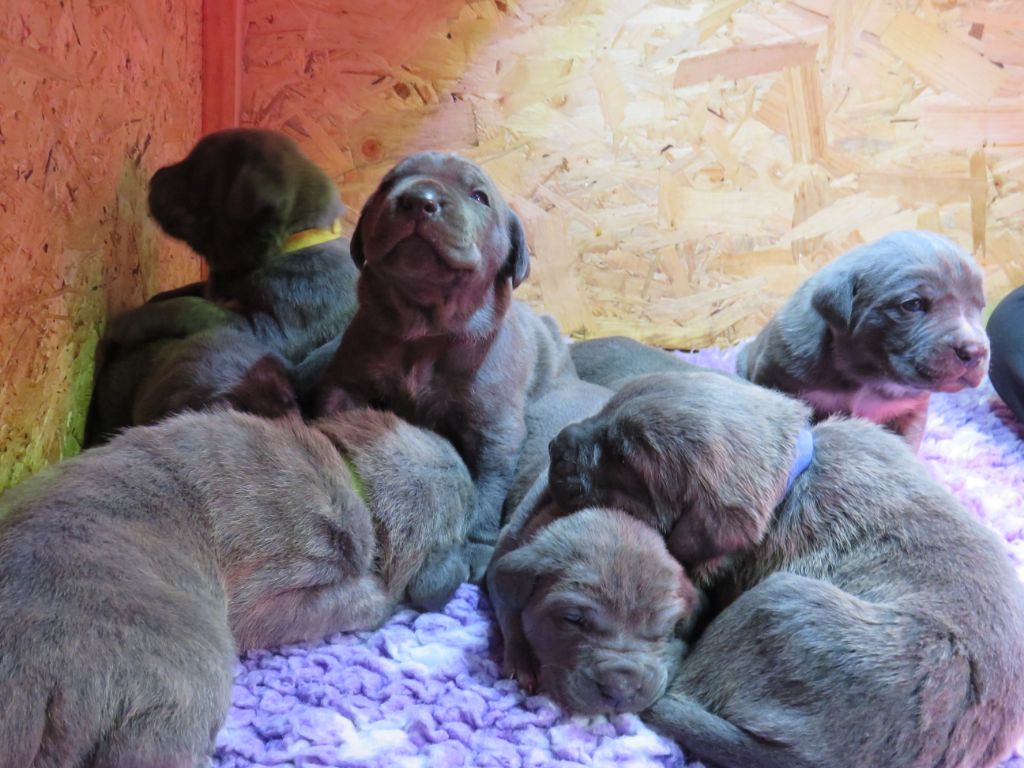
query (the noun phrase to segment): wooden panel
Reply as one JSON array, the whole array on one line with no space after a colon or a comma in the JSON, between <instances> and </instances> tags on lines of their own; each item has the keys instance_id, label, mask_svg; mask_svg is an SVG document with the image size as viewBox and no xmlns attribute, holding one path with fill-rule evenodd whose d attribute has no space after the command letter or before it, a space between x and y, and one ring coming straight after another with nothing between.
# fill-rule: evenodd
<instances>
[{"instance_id":1,"label":"wooden panel","mask_svg":"<svg viewBox=\"0 0 1024 768\"><path fill-rule=\"evenodd\" d=\"M246 5L246 72L243 84L243 122L286 130L334 175L349 206L348 224L382 173L402 154L427 147L457 150L483 163L524 217L534 255L533 273L519 293L581 335L619 332L679 348L731 342L752 334L811 271L846 249L900 227L934 227L973 251L987 269L989 300L999 299L1018 278L1024 130L1020 114L1024 84L1024 4L1013 0L972 0L921 4L890 0L698 0L682 3L641 0L477 0L407 3L400 0L347 0L342 8L316 0L250 0Z\"/></svg>"},{"instance_id":2,"label":"wooden panel","mask_svg":"<svg viewBox=\"0 0 1024 768\"><path fill-rule=\"evenodd\" d=\"M243 0L202 0L202 134L239 125L242 73L243 19Z\"/></svg>"},{"instance_id":3,"label":"wooden panel","mask_svg":"<svg viewBox=\"0 0 1024 768\"><path fill-rule=\"evenodd\" d=\"M0 5L0 146L4 180L0 187L0 376L0 490L42 465L78 450L91 383L94 346L109 314L136 304L158 290L195 280L199 262L190 252L162 237L147 217L147 178L157 166L184 155L199 132L200 0L170 4L136 0L117 4L71 0L63 3L9 3Z\"/></svg>"}]
</instances>

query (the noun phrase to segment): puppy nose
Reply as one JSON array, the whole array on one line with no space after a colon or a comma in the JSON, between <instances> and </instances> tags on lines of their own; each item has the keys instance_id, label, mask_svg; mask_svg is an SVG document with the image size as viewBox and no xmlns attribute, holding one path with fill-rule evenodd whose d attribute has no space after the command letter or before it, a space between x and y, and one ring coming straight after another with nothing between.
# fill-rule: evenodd
<instances>
[{"instance_id":1,"label":"puppy nose","mask_svg":"<svg viewBox=\"0 0 1024 768\"><path fill-rule=\"evenodd\" d=\"M418 219L431 218L437 215L442 207L441 196L437 190L429 186L419 186L402 193L398 201L399 208L404 212L413 216Z\"/></svg>"},{"instance_id":2,"label":"puppy nose","mask_svg":"<svg viewBox=\"0 0 1024 768\"><path fill-rule=\"evenodd\" d=\"M570 424L562 429L549 444L549 456L553 464L567 456L578 442L582 431L578 424Z\"/></svg>"},{"instance_id":3,"label":"puppy nose","mask_svg":"<svg viewBox=\"0 0 1024 768\"><path fill-rule=\"evenodd\" d=\"M963 342L955 346L954 350L958 358L965 368L971 369L979 365L987 353L987 348L984 344L976 342Z\"/></svg>"},{"instance_id":4,"label":"puppy nose","mask_svg":"<svg viewBox=\"0 0 1024 768\"><path fill-rule=\"evenodd\" d=\"M639 693L643 686L643 675L640 667L632 663L624 661L604 666L598 670L599 674L597 681L599 691L603 696L619 705L627 705L636 700Z\"/></svg>"}]
</instances>

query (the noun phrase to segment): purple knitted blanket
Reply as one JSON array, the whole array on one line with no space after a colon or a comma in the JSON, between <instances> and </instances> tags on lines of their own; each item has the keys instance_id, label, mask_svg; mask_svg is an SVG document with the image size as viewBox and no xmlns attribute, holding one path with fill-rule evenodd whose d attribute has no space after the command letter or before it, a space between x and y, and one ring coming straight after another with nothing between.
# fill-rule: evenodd
<instances>
[{"instance_id":1,"label":"purple knitted blanket","mask_svg":"<svg viewBox=\"0 0 1024 768\"><path fill-rule=\"evenodd\" d=\"M220 735L213 765L223 768L258 766L382 766L499 766L506 768L541 766L690 766L679 747L651 730L635 715L590 718L566 715L544 696L525 696L512 681L499 678L501 643L485 596L476 588L465 584L441 614L421 614L404 609L378 631L334 636L323 642L247 654L237 667L232 708ZM935 476L973 513L1004 536L1019 574L1024 575L1024 431L986 383L980 389L933 398L921 456ZM683 357L702 366L733 370L736 349L702 351ZM1024 742L1003 767L1024 768Z\"/></svg>"}]
</instances>

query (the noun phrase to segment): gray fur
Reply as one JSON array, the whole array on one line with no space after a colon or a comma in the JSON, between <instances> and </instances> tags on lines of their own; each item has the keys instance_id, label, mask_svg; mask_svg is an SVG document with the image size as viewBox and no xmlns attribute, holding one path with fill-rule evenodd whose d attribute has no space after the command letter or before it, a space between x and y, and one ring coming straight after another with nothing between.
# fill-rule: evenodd
<instances>
[{"instance_id":1,"label":"gray fur","mask_svg":"<svg viewBox=\"0 0 1024 768\"><path fill-rule=\"evenodd\" d=\"M685 372L697 368L669 352L650 346L624 336L611 336L578 341L570 345L570 353L580 379L615 390L630 377L658 372L678 371Z\"/></svg>"},{"instance_id":2,"label":"gray fur","mask_svg":"<svg viewBox=\"0 0 1024 768\"><path fill-rule=\"evenodd\" d=\"M566 378L526 408L527 435L508 502L513 513L503 529L487 574L487 586L504 641L503 671L531 693L541 688L571 711L593 714L642 710L662 694L685 648L678 626L695 618L700 597L655 531L615 509L589 509L566 516L553 502L547 488L547 444L562 426L597 412L612 393L604 387Z\"/></svg>"},{"instance_id":3,"label":"gray fur","mask_svg":"<svg viewBox=\"0 0 1024 768\"><path fill-rule=\"evenodd\" d=\"M655 374L626 384L596 416L564 431L552 446L551 485L556 501L568 509L615 504L667 535L669 549L723 608L685 658L668 693L644 715L695 756L719 766L980 768L995 765L1024 731L1024 592L999 538L970 515L932 479L902 440L863 420L831 419L814 427L814 458L787 493L785 487L799 432L810 412L803 404L775 392L711 374Z\"/></svg>"},{"instance_id":4,"label":"gray fur","mask_svg":"<svg viewBox=\"0 0 1024 768\"><path fill-rule=\"evenodd\" d=\"M314 349L340 334L355 313L357 273L344 240L336 240L284 254L281 249L288 235L308 229L329 227L344 209L332 180L302 154L295 142L282 134L262 129L233 129L205 135L182 161L159 169L150 180L150 212L168 235L186 241L209 266L209 280L159 294L143 305L114 318L98 347L94 391L86 433L86 445L98 444L128 425L151 422L181 410L180 402L207 406L220 401L236 382L237 357L253 360L270 353L289 368L302 362ZM233 358L220 365L225 348L233 349ZM147 414L144 422L134 418L138 410Z\"/></svg>"},{"instance_id":5,"label":"gray fur","mask_svg":"<svg viewBox=\"0 0 1024 768\"><path fill-rule=\"evenodd\" d=\"M425 152L404 158L385 177L364 206L352 242L352 256L361 269L358 286L359 308L324 376L318 395L321 414L362 403L390 409L413 423L434 430L451 440L468 466L476 484L477 499L463 562L438 563L435 593L450 595L464 579L481 580L499 531L501 510L525 434L524 411L527 400L541 395L555 378L571 371L571 361L554 320L541 318L525 305L512 300L512 291L529 273L529 257L522 225L483 170L471 162L449 153Z\"/></svg>"},{"instance_id":6,"label":"gray fur","mask_svg":"<svg viewBox=\"0 0 1024 768\"><path fill-rule=\"evenodd\" d=\"M970 255L947 238L929 231L896 232L847 252L811 276L782 307L758 336L738 353L737 371L743 378L799 397L813 406L819 419L835 414L863 416L903 436L916 451L926 424L928 398L933 391L952 392L979 385L985 374L990 350L980 315L985 303L982 272ZM916 300L921 301L923 309L906 309Z\"/></svg>"},{"instance_id":7,"label":"gray fur","mask_svg":"<svg viewBox=\"0 0 1024 768\"><path fill-rule=\"evenodd\" d=\"M413 427L386 412L356 410L307 425L296 417L273 421L232 411L216 410L175 416L155 426L129 429L109 443L59 464L0 496L0 698L0 768L95 768L206 765L218 729L228 709L235 650L272 646L377 626L404 599L428 553L459 545L465 534L473 483L453 448L437 435ZM367 505L360 499L343 455L348 457L365 487Z\"/></svg>"}]
</instances>

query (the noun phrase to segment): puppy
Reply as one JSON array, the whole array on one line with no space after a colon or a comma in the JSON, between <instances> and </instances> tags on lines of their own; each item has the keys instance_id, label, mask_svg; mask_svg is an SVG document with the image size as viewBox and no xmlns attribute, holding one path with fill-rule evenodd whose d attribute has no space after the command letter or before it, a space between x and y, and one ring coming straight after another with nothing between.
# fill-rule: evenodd
<instances>
[{"instance_id":1,"label":"puppy","mask_svg":"<svg viewBox=\"0 0 1024 768\"><path fill-rule=\"evenodd\" d=\"M357 409L307 426L298 418L268 420L222 408L172 417L155 426L129 429L108 443L58 465L0 496L0 754L1 768L32 766L205 766L218 729L227 712L236 650L274 646L378 625L415 584L426 553L462 543L473 492L470 475L452 447L436 434L412 427L390 413Z\"/></svg>"},{"instance_id":2,"label":"puppy","mask_svg":"<svg viewBox=\"0 0 1024 768\"><path fill-rule=\"evenodd\" d=\"M628 382L597 415L565 429L551 445L550 485L555 501L564 509L614 505L665 534L669 549L699 585L715 591L720 612L700 637L665 695L645 715L695 756L719 766L888 766L994 766L1024 731L1024 592L1001 542L934 481L901 439L864 420L830 420L808 429L809 408L785 395L725 377L693 373L651 375Z\"/></svg>"},{"instance_id":3,"label":"puppy","mask_svg":"<svg viewBox=\"0 0 1024 768\"><path fill-rule=\"evenodd\" d=\"M528 405L526 413L527 436L508 500L514 510L500 537L487 574L487 588L504 640L503 671L532 694L540 687L569 711L591 714L640 711L662 694L685 649L679 625L697 616L698 594L655 530L614 509L589 509L567 516L554 506L547 484L549 440L565 425L596 413L612 394L607 388L567 378L556 383L544 396Z\"/></svg>"},{"instance_id":4,"label":"puppy","mask_svg":"<svg viewBox=\"0 0 1024 768\"><path fill-rule=\"evenodd\" d=\"M863 416L903 436L916 452L924 433L930 392L953 392L978 385L986 374L989 346L980 315L985 303L981 271L970 255L948 239L929 231L894 232L875 242L853 249L821 269L804 283L752 342L739 351L736 370L744 379L794 395L811 404L818 419L834 414Z\"/></svg>"},{"instance_id":5,"label":"puppy","mask_svg":"<svg viewBox=\"0 0 1024 768\"><path fill-rule=\"evenodd\" d=\"M412 423L437 431L453 443L473 475L478 493L464 558L434 562L438 594L451 593L465 579L481 579L499 532L501 510L525 434L524 411L527 400L539 396L557 376L571 374L571 361L554 320L537 316L525 305L512 300L512 291L528 276L529 258L522 225L481 167L452 154L426 151L403 159L385 177L363 207L351 244L352 257L361 270L358 285L358 309L317 391L322 414L359 402L393 410Z\"/></svg>"},{"instance_id":6,"label":"puppy","mask_svg":"<svg viewBox=\"0 0 1024 768\"><path fill-rule=\"evenodd\" d=\"M1020 332L1024 321L1024 285L1010 293L996 306L989 318L986 329L991 341L991 354L990 377L994 389L1018 420L1024 424L1024 335Z\"/></svg>"},{"instance_id":7,"label":"puppy","mask_svg":"<svg viewBox=\"0 0 1024 768\"><path fill-rule=\"evenodd\" d=\"M161 294L115 319L99 345L93 401L86 436L87 446L103 441L122 427L146 422L133 419L133 411L145 410L153 421L180 410L174 403L153 397L157 389L178 400L209 405L217 398L208 396L236 383L220 366L222 350L233 346L247 361L271 352L289 366L297 365L313 350L340 334L355 312L357 273L339 229L343 206L331 179L303 155L291 138L269 130L233 129L206 135L182 161L157 170L150 182L149 203L152 216L166 233L189 244L208 264L210 279ZM139 388L150 392L144 405L135 401ZM174 362L184 356L191 364L184 370Z\"/></svg>"},{"instance_id":8,"label":"puppy","mask_svg":"<svg viewBox=\"0 0 1024 768\"><path fill-rule=\"evenodd\" d=\"M617 509L590 508L567 515L554 515L540 508L515 535L503 533L488 573L488 589L505 644L503 672L515 678L531 694L540 689L572 713L609 714L644 710L663 694L687 647L676 628L694 616L699 602L697 592L656 531Z\"/></svg>"},{"instance_id":9,"label":"puppy","mask_svg":"<svg viewBox=\"0 0 1024 768\"><path fill-rule=\"evenodd\" d=\"M611 336L575 342L568 347L579 379L616 390L627 378L650 373L676 371L684 372L693 370L697 367L664 350L653 347L624 336Z\"/></svg>"}]
</instances>

